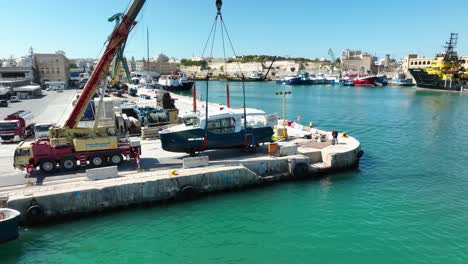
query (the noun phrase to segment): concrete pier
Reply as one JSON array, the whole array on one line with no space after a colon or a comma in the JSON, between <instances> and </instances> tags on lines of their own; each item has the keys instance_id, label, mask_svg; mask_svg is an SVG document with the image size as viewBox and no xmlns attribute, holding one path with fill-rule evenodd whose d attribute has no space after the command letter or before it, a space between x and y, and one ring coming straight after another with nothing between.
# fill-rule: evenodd
<instances>
[{"instance_id":1,"label":"concrete pier","mask_svg":"<svg viewBox=\"0 0 468 264\"><path fill-rule=\"evenodd\" d=\"M236 149L232 150L218 150L206 151L196 158L190 158L184 154L163 151L159 140L142 140L141 171L137 171L134 162L123 163L118 172L115 168L95 169L70 173L59 172L35 183L18 185L4 184L0 186L0 207L8 207L21 211L21 223L28 224L63 218L76 215L93 213L138 204L155 203L180 197L190 197L195 194L202 194L236 189L289 179L313 177L321 173L330 173L334 171L350 168L357 165L362 154L359 141L349 136L339 134L339 144L331 145L331 132L305 128L299 137L307 134L309 138L290 138L277 142L279 150L275 155L269 155L267 145L261 146L255 154ZM30 181L21 177L22 173L11 168L14 145L4 147L5 158L0 171L12 178ZM171 94L176 100L176 107L182 112L191 111L193 98ZM154 105L154 100L141 99L135 98L139 105ZM209 110L213 111L225 106L210 102ZM152 94L154 90L139 89L139 93ZM205 102L198 101L198 105L203 112ZM296 131L288 127L288 133L292 135ZM69 112L68 107L65 112Z\"/></svg>"},{"instance_id":2,"label":"concrete pier","mask_svg":"<svg viewBox=\"0 0 468 264\"><path fill-rule=\"evenodd\" d=\"M194 194L215 192L258 185L268 182L299 178L312 177L318 174L335 170L349 168L358 164L360 156L360 143L352 137L340 138L340 144L336 145L323 144L318 146L313 141L305 139L294 139L279 143L279 147L297 146L297 153L286 156L269 156L265 154L266 146L260 149L262 153L233 160L225 160L210 162L208 166L184 169L180 167L175 169L164 169L156 171L120 173L119 177L100 180L90 180L85 177L60 181L55 181L53 185L31 186L17 186L4 191L0 191L0 204L3 200L3 205L21 212L21 223L30 224L81 214L87 214L120 207L146 203L153 203L173 199L179 197L189 197Z\"/></svg>"}]
</instances>

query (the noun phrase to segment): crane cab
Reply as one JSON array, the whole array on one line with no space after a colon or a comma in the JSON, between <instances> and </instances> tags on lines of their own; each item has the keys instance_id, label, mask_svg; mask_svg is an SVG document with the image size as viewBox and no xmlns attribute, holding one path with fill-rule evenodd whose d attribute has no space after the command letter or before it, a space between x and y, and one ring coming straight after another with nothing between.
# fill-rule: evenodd
<instances>
[{"instance_id":1,"label":"crane cab","mask_svg":"<svg viewBox=\"0 0 468 264\"><path fill-rule=\"evenodd\" d=\"M29 142L22 142L16 147L14 155L14 162L13 166L16 168L20 169L24 169L29 163L30 165L30 161L33 157L33 155L31 145Z\"/></svg>"}]
</instances>

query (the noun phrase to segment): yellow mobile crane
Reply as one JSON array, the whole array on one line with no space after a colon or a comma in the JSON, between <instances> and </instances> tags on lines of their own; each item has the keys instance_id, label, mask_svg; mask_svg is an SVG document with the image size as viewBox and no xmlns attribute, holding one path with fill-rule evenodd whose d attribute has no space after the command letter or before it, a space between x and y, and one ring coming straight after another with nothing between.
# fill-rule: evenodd
<instances>
[{"instance_id":1,"label":"yellow mobile crane","mask_svg":"<svg viewBox=\"0 0 468 264\"><path fill-rule=\"evenodd\" d=\"M126 140L122 141L118 139L118 129L106 127L84 128L78 128L77 126L100 84L106 76L111 62L127 39L130 32L136 24L136 18L146 0L134 0L112 33L102 56L93 71L65 124L60 127L54 127L49 130L50 140L39 140L32 142L22 142L16 147L14 158L14 167L22 169L26 169L28 174L39 166L42 171L48 173L53 172L59 164L61 169L68 171L74 169L78 165L85 166L89 163L94 167L98 167L108 163L118 165L123 161L123 157L139 160L141 149L139 141Z\"/></svg>"}]
</instances>

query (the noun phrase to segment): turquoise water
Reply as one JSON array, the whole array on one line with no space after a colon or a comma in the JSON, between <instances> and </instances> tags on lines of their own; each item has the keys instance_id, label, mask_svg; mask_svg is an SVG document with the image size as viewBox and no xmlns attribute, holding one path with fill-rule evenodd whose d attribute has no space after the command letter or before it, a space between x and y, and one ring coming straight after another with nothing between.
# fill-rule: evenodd
<instances>
[{"instance_id":1,"label":"turquoise water","mask_svg":"<svg viewBox=\"0 0 468 264\"><path fill-rule=\"evenodd\" d=\"M468 140L468 95L417 91L413 88L360 88L332 86L315 86L285 87L270 83L247 83L247 106L260 108L270 112L281 112L281 96L275 96L273 92L287 89L292 92L287 101L287 117L294 120L299 114L303 123L311 121L320 128L344 131L360 140L365 153L359 169L327 176L317 180L280 183L263 188L206 197L188 202L145 208L130 209L52 226L23 229L19 240L0 246L0 263L428 263L468 263L468 257ZM210 100L216 102L224 102L224 83L210 82ZM232 105L242 105L240 83L231 83ZM199 94L205 83L198 83Z\"/></svg>"}]
</instances>

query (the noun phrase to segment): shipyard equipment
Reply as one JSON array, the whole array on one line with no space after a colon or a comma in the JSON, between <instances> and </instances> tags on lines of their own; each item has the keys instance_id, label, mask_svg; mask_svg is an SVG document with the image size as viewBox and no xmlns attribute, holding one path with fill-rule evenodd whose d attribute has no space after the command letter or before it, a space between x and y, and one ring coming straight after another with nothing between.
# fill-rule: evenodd
<instances>
[{"instance_id":1,"label":"shipyard equipment","mask_svg":"<svg viewBox=\"0 0 468 264\"><path fill-rule=\"evenodd\" d=\"M112 75L111 85L115 85L119 82L118 77L118 75L120 71L120 67L123 67L127 81L130 83L131 81L131 76L127 62L127 61L123 54L125 49L126 44L126 40L125 40L120 47L117 53L112 62L111 77ZM115 27L117 28L120 24L122 18L123 18L124 14L122 13L117 13L108 19L109 23L115 21L116 23Z\"/></svg>"},{"instance_id":2,"label":"shipyard equipment","mask_svg":"<svg viewBox=\"0 0 468 264\"><path fill-rule=\"evenodd\" d=\"M58 165L65 171L73 170L78 165L85 166L89 163L95 168L106 164L119 165L124 157L139 160L141 149L139 141L119 136L121 130L115 126L111 127L107 126L102 127L96 126L92 128L79 128L78 125L83 115L106 75L113 59L127 39L130 32L137 22L135 20L145 1L146 0L134 0L125 14L121 17L119 25L115 27L108 41L102 56L95 67L65 124L60 127L54 127L49 130L50 139L30 142L23 142L18 145L15 151L14 164L15 168L26 169L28 173L38 167L44 172L49 173L55 171Z\"/></svg>"}]
</instances>

